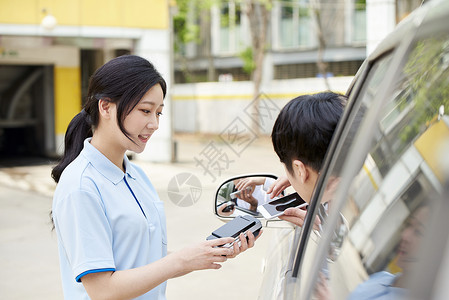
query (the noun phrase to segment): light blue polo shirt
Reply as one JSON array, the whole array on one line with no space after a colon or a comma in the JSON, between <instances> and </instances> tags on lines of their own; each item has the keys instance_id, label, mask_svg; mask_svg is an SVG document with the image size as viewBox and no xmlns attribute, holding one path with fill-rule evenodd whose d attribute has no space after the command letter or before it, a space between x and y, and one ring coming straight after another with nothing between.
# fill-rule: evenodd
<instances>
[{"instance_id":1,"label":"light blue polo shirt","mask_svg":"<svg viewBox=\"0 0 449 300\"><path fill-rule=\"evenodd\" d=\"M64 170L55 191L52 209L55 228L57 234L61 274L65 299L90 299L87 294L80 280L86 274L95 272L123 270L140 267L160 259L167 254L166 222L163 206L153 186L141 168L130 162L126 156L124 157L125 173L116 166L90 144L90 139L86 139L80 155ZM165 282L137 299L165 299Z\"/></svg>"},{"instance_id":2,"label":"light blue polo shirt","mask_svg":"<svg viewBox=\"0 0 449 300\"><path fill-rule=\"evenodd\" d=\"M398 274L395 275L385 271L381 271L373 274L364 282L358 285L354 291L350 295L347 299L350 300L384 300L405 299L409 299L410 295L406 289L392 286L397 278Z\"/></svg>"}]
</instances>

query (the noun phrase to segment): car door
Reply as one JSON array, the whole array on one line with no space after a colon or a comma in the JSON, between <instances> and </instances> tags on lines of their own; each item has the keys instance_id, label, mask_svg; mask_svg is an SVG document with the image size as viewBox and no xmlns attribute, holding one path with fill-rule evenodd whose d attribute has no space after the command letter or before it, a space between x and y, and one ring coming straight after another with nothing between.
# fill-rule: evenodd
<instances>
[{"instance_id":1,"label":"car door","mask_svg":"<svg viewBox=\"0 0 449 300\"><path fill-rule=\"evenodd\" d=\"M435 270L427 268L427 274L421 274L422 262L434 245L441 245L431 241L437 224L441 224L441 195L447 175L449 132L449 116L445 114L449 108L449 49L448 4L428 12L428 17L403 26L385 45L384 49L373 56L359 76L351 92L347 111L331 148L313 198L310 213L306 220L291 270L291 276L286 282L284 299L362 299L411 298L410 283L435 279ZM312 230L311 222L322 206L323 199L330 199L320 232ZM428 295L421 295L421 299L427 299Z\"/></svg>"}]
</instances>

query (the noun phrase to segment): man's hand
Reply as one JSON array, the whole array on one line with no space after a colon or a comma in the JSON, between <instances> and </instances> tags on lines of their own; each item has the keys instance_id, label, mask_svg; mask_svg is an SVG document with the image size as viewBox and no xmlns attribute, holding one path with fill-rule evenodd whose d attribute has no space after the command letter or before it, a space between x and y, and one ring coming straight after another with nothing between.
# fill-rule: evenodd
<instances>
[{"instance_id":1,"label":"man's hand","mask_svg":"<svg viewBox=\"0 0 449 300\"><path fill-rule=\"evenodd\" d=\"M280 219L287 221L301 227L303 226L307 211L300 208L294 207L285 210L283 215L279 216ZM319 230L319 227L321 223L321 222L317 215L313 226L314 230Z\"/></svg>"},{"instance_id":2,"label":"man's hand","mask_svg":"<svg viewBox=\"0 0 449 300\"><path fill-rule=\"evenodd\" d=\"M290 186L292 186L291 185L287 177L280 176L271 186L270 186L267 192L267 194L271 194L270 197L272 199L277 196L281 194L281 192Z\"/></svg>"}]
</instances>

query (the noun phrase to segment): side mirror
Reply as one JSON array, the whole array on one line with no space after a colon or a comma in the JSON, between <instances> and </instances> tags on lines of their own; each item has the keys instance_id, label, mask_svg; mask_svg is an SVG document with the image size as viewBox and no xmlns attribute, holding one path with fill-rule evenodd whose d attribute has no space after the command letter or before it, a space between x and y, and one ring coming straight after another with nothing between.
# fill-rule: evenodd
<instances>
[{"instance_id":1,"label":"side mirror","mask_svg":"<svg viewBox=\"0 0 449 300\"><path fill-rule=\"evenodd\" d=\"M214 205L214 212L218 217L233 218L242 215L250 215L258 218L262 218L262 216L257 210L257 206L265 203L271 201L270 195L266 193L268 189L277 178L277 175L267 174L254 174L250 175L242 175L228 179L219 186L216 193ZM285 195L283 191L281 195Z\"/></svg>"}]
</instances>

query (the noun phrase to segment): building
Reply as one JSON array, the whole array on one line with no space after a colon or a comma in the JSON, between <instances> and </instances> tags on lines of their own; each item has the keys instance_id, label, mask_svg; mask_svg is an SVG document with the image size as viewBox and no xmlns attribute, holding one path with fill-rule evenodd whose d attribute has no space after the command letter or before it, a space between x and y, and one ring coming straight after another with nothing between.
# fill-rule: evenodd
<instances>
[{"instance_id":1,"label":"building","mask_svg":"<svg viewBox=\"0 0 449 300\"><path fill-rule=\"evenodd\" d=\"M316 67L318 43L317 11L320 15L322 31L326 44L326 50L323 59L327 64L328 76L353 76L366 56L366 4L364 0L323 0L314 2L307 0L291 0L289 1L272 1L272 6L269 10L268 31L269 36L266 47L265 80L272 80L316 77L319 72ZM232 76L232 80L250 80L249 75L242 70L243 62L240 54L251 46L250 23L247 13L247 7L244 1L222 1L219 6L212 6L209 11L192 7L196 12L187 15L186 22L199 25L198 42L190 42L179 49L175 66L175 83L219 80L225 74ZM214 72L212 78L208 72Z\"/></svg>"},{"instance_id":2,"label":"building","mask_svg":"<svg viewBox=\"0 0 449 300\"><path fill-rule=\"evenodd\" d=\"M328 89L344 93L364 59L376 47L377 43L393 29L399 21L422 3L417 0L288 0L281 1L273 0L269 9L268 34L261 91L264 96L281 107L289 100L301 94L317 92ZM175 42L174 78L175 84L173 91L174 130L188 132L207 132L215 134L222 132L243 109L247 109L254 97L250 75L244 71L244 57L251 46L250 23L247 13L246 1L221 1L218 5L204 6L204 1L187 1L187 8L179 5L178 18L174 18ZM319 55L326 66L326 73L322 75L317 66ZM321 31L326 44L323 52L320 54L319 37ZM262 133L269 134L273 124L265 124ZM186 38L183 30L190 30L190 39ZM317 29L317 15L320 19L321 30ZM324 83L323 76L328 77L328 84ZM182 117L187 113L194 117L186 118Z\"/></svg>"},{"instance_id":3,"label":"building","mask_svg":"<svg viewBox=\"0 0 449 300\"><path fill-rule=\"evenodd\" d=\"M165 0L98 0L92 1L70 0L47 1L29 0L2 0L0 4L0 156L20 155L55 156L62 154L65 129L72 117L80 111L90 75L99 66L113 57L129 53L140 55L154 63L171 87L167 96L164 116L160 128L145 151L138 158L149 160L168 161L173 158L172 130L183 132L221 133L253 100L252 83L248 74L244 72L241 56L249 45L249 21L242 1L221 1L219 5L204 8L196 6L199 1L182 1L190 7L183 21L199 33L195 42L187 41L179 43L176 29L181 1L178 1L178 11ZM267 50L265 58L262 93L279 106L298 94L318 91L326 89L316 66L318 47L315 6L320 11L322 31L327 42L322 61L326 64L331 89L343 93L369 50L405 16L420 4L420 0L291 0L287 1L273 1L270 11ZM262 129L262 133L269 133L272 125L267 123ZM171 23L175 29L174 36L175 44L171 42Z\"/></svg>"},{"instance_id":4,"label":"building","mask_svg":"<svg viewBox=\"0 0 449 300\"><path fill-rule=\"evenodd\" d=\"M68 123L81 109L90 76L94 70L112 58L125 54L137 54L150 60L162 74L170 86L170 48L169 9L167 0L96 0L92 1L70 0L47 1L29 0L1 0L0 5L0 156L20 155L53 157L62 153L64 136ZM153 138L151 144L139 158L150 160L167 161L171 159L171 131L170 112L158 132ZM170 100L166 98L166 110L170 110Z\"/></svg>"}]
</instances>

